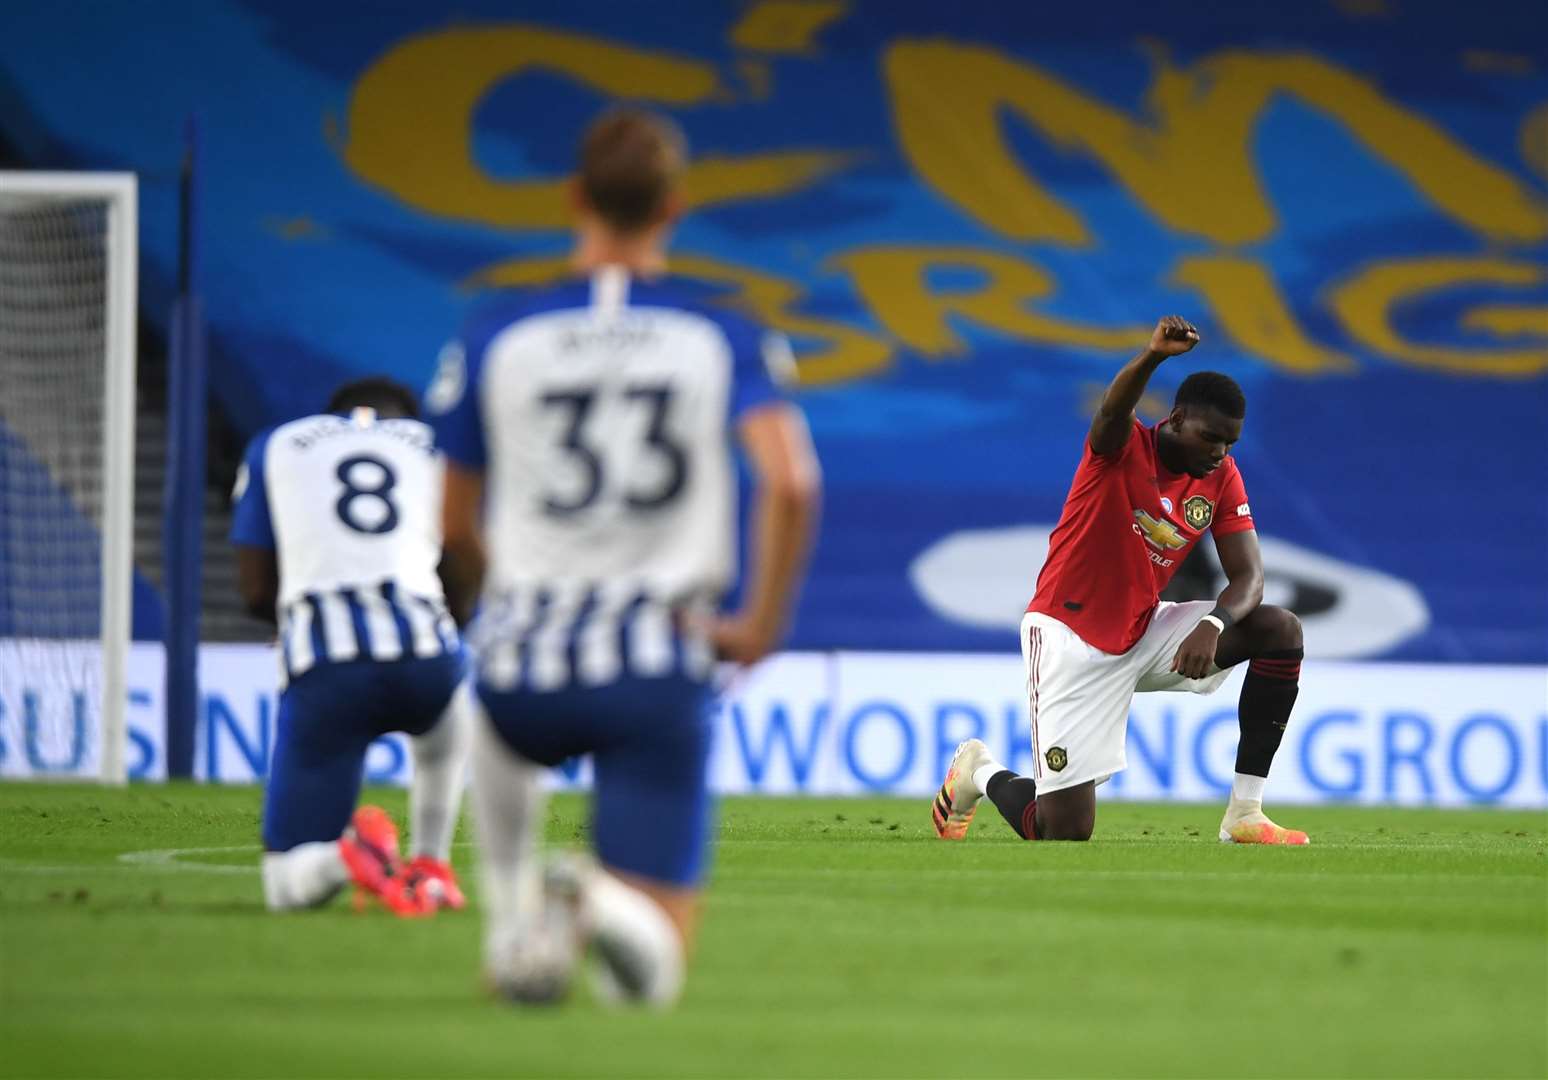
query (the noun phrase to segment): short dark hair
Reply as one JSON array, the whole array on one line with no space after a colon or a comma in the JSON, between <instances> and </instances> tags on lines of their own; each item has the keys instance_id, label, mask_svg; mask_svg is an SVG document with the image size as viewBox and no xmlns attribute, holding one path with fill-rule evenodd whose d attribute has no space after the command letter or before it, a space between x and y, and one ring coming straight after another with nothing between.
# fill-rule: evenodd
<instances>
[{"instance_id":1,"label":"short dark hair","mask_svg":"<svg viewBox=\"0 0 1548 1080\"><path fill-rule=\"evenodd\" d=\"M680 178L687 157L686 142L677 126L666 118L641 109L624 107L607 111L587 128L580 145L578 181L588 206L609 226L622 233L636 232L651 224Z\"/></svg>"},{"instance_id":2,"label":"short dark hair","mask_svg":"<svg viewBox=\"0 0 1548 1080\"><path fill-rule=\"evenodd\" d=\"M326 411L330 413L342 413L358 407L372 408L381 411L396 411L409 418L417 418L419 414L417 398L409 388L385 376L372 376L343 384L336 389L327 404Z\"/></svg>"},{"instance_id":3,"label":"short dark hair","mask_svg":"<svg viewBox=\"0 0 1548 1080\"><path fill-rule=\"evenodd\" d=\"M1229 376L1215 371L1199 371L1187 376L1178 388L1173 407L1203 406L1216 408L1225 416L1239 420L1245 418L1246 404L1245 396L1239 385Z\"/></svg>"}]
</instances>

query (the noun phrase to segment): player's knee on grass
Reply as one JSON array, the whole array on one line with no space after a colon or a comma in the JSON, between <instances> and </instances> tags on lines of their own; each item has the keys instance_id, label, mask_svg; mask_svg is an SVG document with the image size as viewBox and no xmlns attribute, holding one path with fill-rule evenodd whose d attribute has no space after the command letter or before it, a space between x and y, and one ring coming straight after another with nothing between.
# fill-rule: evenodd
<instances>
[{"instance_id":1,"label":"player's knee on grass","mask_svg":"<svg viewBox=\"0 0 1548 1080\"><path fill-rule=\"evenodd\" d=\"M1039 840L1056 841L1088 841L1094 831L1094 819L1089 817L1084 819L1068 818L1057 818L1045 823L1039 814L1038 835Z\"/></svg>"},{"instance_id":2,"label":"player's knee on grass","mask_svg":"<svg viewBox=\"0 0 1548 1080\"><path fill-rule=\"evenodd\" d=\"M266 907L271 911L285 911L318 907L332 899L347 883L347 874L334 843L306 843L284 852L266 851L262 859L262 878Z\"/></svg>"},{"instance_id":3,"label":"player's knee on grass","mask_svg":"<svg viewBox=\"0 0 1548 1080\"><path fill-rule=\"evenodd\" d=\"M1090 782L1065 790L1039 795L1036 814L1037 839L1044 840L1086 841L1090 839L1094 829L1095 813L1095 786Z\"/></svg>"},{"instance_id":4,"label":"player's knee on grass","mask_svg":"<svg viewBox=\"0 0 1548 1080\"><path fill-rule=\"evenodd\" d=\"M642 888L640 880L626 881L604 869L591 875L581 900L599 963L593 973L593 985L600 999L609 1004L636 1004L656 1008L669 1008L681 995L686 973L686 945L679 904L671 902L684 892L667 886Z\"/></svg>"}]
</instances>

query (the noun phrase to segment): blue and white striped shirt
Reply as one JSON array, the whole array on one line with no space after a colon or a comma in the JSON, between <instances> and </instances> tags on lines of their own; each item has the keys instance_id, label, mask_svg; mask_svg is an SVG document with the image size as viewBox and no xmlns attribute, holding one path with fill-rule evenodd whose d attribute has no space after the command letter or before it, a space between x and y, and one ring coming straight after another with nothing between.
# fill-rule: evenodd
<instances>
[{"instance_id":1,"label":"blue and white striped shirt","mask_svg":"<svg viewBox=\"0 0 1548 1080\"><path fill-rule=\"evenodd\" d=\"M426 401L440 448L456 465L485 475L484 528L489 561L478 626L470 636L482 681L496 688L560 689L568 685L604 685L626 675L648 677L675 671L707 678L711 655L692 613L708 614L736 576L736 473L732 450L734 427L749 411L784 401L774 375L791 361L788 343L740 315L706 304L703 287L681 278L637 279L616 265L566 285L504 299L469 321L460 338L447 346Z\"/></svg>"},{"instance_id":2,"label":"blue and white striped shirt","mask_svg":"<svg viewBox=\"0 0 1548 1080\"><path fill-rule=\"evenodd\" d=\"M653 595L637 581L619 580L601 585L561 584L513 587L488 593L469 638L484 683L497 690L524 688L539 691L608 684L625 675L648 678L677 673L702 681L708 678L713 666L713 652L698 625L713 611L708 601L675 605Z\"/></svg>"},{"instance_id":3,"label":"blue and white striped shirt","mask_svg":"<svg viewBox=\"0 0 1548 1080\"><path fill-rule=\"evenodd\" d=\"M279 568L278 620L285 678L294 679L321 664L367 659L384 662L441 655L461 648L436 569L441 555L440 504L444 468L429 427L416 419L379 419L371 409L355 409L349 416L323 415L306 417L258 434L249 445L238 477L231 537L234 544L274 549Z\"/></svg>"},{"instance_id":4,"label":"blue and white striped shirt","mask_svg":"<svg viewBox=\"0 0 1548 1080\"><path fill-rule=\"evenodd\" d=\"M287 681L303 674L321 662L335 663L366 659L383 662L438 656L461 648L456 627L443 599L412 594L400 589L391 579L356 587L305 593L280 610L279 635Z\"/></svg>"}]
</instances>

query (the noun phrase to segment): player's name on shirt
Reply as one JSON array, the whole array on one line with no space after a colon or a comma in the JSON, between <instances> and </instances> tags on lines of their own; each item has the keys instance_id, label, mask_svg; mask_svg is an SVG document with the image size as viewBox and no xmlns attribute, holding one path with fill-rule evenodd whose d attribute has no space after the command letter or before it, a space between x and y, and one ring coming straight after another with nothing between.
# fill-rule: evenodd
<instances>
[{"instance_id":1,"label":"player's name on shirt","mask_svg":"<svg viewBox=\"0 0 1548 1080\"><path fill-rule=\"evenodd\" d=\"M326 415L311 418L277 429L276 433L283 432L283 439L297 450L308 450L324 440L358 432L360 427L336 416ZM373 431L383 439L400 444L427 455L435 453L433 430L419 422L399 422L389 421L373 424Z\"/></svg>"}]
</instances>

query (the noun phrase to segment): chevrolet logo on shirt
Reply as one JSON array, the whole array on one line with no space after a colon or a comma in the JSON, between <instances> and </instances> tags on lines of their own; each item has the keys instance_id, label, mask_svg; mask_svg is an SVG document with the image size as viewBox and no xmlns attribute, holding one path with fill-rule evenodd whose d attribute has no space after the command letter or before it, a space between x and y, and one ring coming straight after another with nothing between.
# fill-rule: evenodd
<instances>
[{"instance_id":1,"label":"chevrolet logo on shirt","mask_svg":"<svg viewBox=\"0 0 1548 1080\"><path fill-rule=\"evenodd\" d=\"M1141 534L1152 546L1165 550L1178 550L1188 545L1188 540L1169 522L1158 520L1142 509L1134 509L1135 531Z\"/></svg>"}]
</instances>

